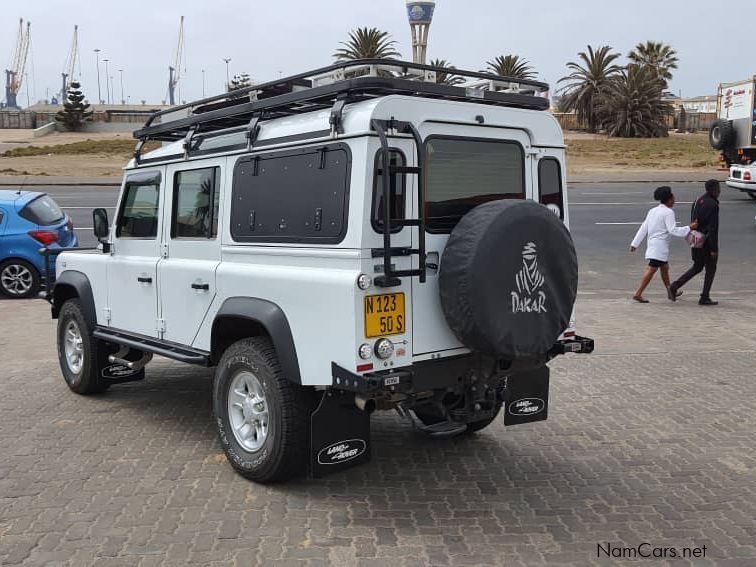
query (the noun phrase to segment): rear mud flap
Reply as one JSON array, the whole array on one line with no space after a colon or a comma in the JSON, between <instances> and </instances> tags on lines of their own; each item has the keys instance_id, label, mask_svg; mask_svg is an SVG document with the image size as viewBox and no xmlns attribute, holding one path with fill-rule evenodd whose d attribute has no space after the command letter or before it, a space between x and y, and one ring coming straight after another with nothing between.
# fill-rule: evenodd
<instances>
[{"instance_id":1,"label":"rear mud flap","mask_svg":"<svg viewBox=\"0 0 756 567\"><path fill-rule=\"evenodd\" d=\"M547 365L533 370L520 372L508 378L504 398L505 417L504 421L506 426L542 421L547 419L548 409L549 379L550 371Z\"/></svg>"},{"instance_id":2,"label":"rear mud flap","mask_svg":"<svg viewBox=\"0 0 756 567\"><path fill-rule=\"evenodd\" d=\"M370 414L357 408L355 404L355 397L353 393L338 391L326 391L318 407L311 416L311 465L310 470L312 477L317 478L369 461L371 457L370 434Z\"/></svg>"}]
</instances>

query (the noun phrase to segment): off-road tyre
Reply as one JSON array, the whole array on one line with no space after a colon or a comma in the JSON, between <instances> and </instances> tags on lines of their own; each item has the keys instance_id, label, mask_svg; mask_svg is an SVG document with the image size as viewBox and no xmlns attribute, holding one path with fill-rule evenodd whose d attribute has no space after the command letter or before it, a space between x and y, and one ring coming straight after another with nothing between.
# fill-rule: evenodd
<instances>
[{"instance_id":1,"label":"off-road tyre","mask_svg":"<svg viewBox=\"0 0 756 567\"><path fill-rule=\"evenodd\" d=\"M10 259L0 263L0 293L8 297L15 299L24 299L36 297L40 291L41 281L39 273L35 267L27 261L20 259ZM8 286L13 281L12 276L17 271L24 276L24 285L30 285L25 291L18 291L14 288L6 287L6 280L8 280Z\"/></svg>"},{"instance_id":2,"label":"off-road tyre","mask_svg":"<svg viewBox=\"0 0 756 567\"><path fill-rule=\"evenodd\" d=\"M228 347L222 356L216 370L213 391L213 411L221 444L232 467L242 476L259 483L270 483L283 481L306 472L310 453L310 417L317 401L315 390L292 383L283 376L275 349L268 338L256 337L240 340ZM240 375L250 373L255 376L264 392L268 418L268 430L260 448L251 452L241 444L234 433L229 407L229 397L232 384Z\"/></svg>"},{"instance_id":3,"label":"off-road tyre","mask_svg":"<svg viewBox=\"0 0 756 567\"><path fill-rule=\"evenodd\" d=\"M59 312L57 330L57 346L59 362L63 376L69 388L76 393L82 395L88 395L100 393L107 389L111 385L99 378L101 371L107 364L107 352L106 345L92 336L92 330L83 313L78 299L70 299L64 303ZM81 365L79 369L72 368L66 354L66 338L68 331L77 328L81 341Z\"/></svg>"},{"instance_id":4,"label":"off-road tyre","mask_svg":"<svg viewBox=\"0 0 756 567\"><path fill-rule=\"evenodd\" d=\"M709 136L710 145L717 150L726 150L732 146L734 139L735 132L732 122L727 120L715 120L710 127Z\"/></svg>"}]
</instances>

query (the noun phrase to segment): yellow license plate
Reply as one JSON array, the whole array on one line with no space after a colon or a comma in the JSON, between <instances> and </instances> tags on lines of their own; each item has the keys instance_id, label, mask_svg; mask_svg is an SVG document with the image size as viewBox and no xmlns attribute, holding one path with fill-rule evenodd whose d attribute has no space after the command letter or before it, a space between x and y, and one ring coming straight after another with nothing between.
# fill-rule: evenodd
<instances>
[{"instance_id":1,"label":"yellow license plate","mask_svg":"<svg viewBox=\"0 0 756 567\"><path fill-rule=\"evenodd\" d=\"M406 323L405 310L405 293L395 293L369 296L364 298L365 325L365 337L370 338L401 334L405 332Z\"/></svg>"}]
</instances>

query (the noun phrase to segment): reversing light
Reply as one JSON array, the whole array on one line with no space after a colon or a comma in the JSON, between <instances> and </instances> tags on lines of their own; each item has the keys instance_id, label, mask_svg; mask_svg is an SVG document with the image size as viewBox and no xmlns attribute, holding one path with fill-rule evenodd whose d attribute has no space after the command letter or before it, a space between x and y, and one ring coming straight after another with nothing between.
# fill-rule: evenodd
<instances>
[{"instance_id":1,"label":"reversing light","mask_svg":"<svg viewBox=\"0 0 756 567\"><path fill-rule=\"evenodd\" d=\"M366 360L370 359L372 356L372 350L371 345L365 343L360 346L358 352L361 359Z\"/></svg>"},{"instance_id":2,"label":"reversing light","mask_svg":"<svg viewBox=\"0 0 756 567\"><path fill-rule=\"evenodd\" d=\"M394 345L389 339L381 339L375 343L375 352L379 359L386 359L392 356L394 349Z\"/></svg>"},{"instance_id":3,"label":"reversing light","mask_svg":"<svg viewBox=\"0 0 756 567\"><path fill-rule=\"evenodd\" d=\"M366 274L360 274L357 279L357 284L360 290L366 290L370 288L372 284L372 278Z\"/></svg>"}]
</instances>

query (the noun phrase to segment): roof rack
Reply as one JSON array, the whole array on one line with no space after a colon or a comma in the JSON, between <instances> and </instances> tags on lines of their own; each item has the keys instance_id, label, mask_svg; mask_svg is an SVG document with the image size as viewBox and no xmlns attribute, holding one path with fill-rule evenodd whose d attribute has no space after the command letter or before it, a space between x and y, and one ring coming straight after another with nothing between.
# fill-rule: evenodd
<instances>
[{"instance_id":1,"label":"roof rack","mask_svg":"<svg viewBox=\"0 0 756 567\"><path fill-rule=\"evenodd\" d=\"M548 110L549 102L546 96L550 86L542 82L504 77L487 73L437 67L387 59L349 61L267 83L239 89L154 113L142 128L134 132L134 137L140 140L135 156L138 162L141 147L147 140L170 141L185 140L188 145L195 134L252 128L256 131L258 121L332 108L331 125L335 132L339 131L341 110L345 104L395 94L540 110ZM439 84L436 79L442 74L457 79L457 85Z\"/></svg>"}]
</instances>

